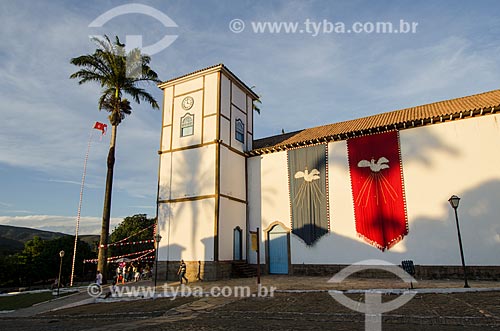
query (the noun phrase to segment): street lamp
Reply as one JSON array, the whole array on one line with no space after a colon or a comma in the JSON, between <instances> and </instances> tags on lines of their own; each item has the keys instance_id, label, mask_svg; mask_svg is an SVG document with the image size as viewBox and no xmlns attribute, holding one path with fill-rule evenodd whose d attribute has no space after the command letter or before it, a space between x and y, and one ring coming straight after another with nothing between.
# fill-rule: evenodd
<instances>
[{"instance_id":1,"label":"street lamp","mask_svg":"<svg viewBox=\"0 0 500 331\"><path fill-rule=\"evenodd\" d=\"M154 287L156 292L157 279L158 261L158 254L159 242L160 242L162 238L160 234L158 232L155 236L155 268Z\"/></svg>"},{"instance_id":2,"label":"street lamp","mask_svg":"<svg viewBox=\"0 0 500 331\"><path fill-rule=\"evenodd\" d=\"M455 212L456 225L457 229L460 252L463 270L464 278L464 288L468 288L470 287L468 283L466 266L464 257L462 243L459 225L457 209L458 209L460 199L458 196L454 195L452 196L451 196L449 200L448 200Z\"/></svg>"},{"instance_id":3,"label":"street lamp","mask_svg":"<svg viewBox=\"0 0 500 331\"><path fill-rule=\"evenodd\" d=\"M62 261L65 254L64 250L62 250L59 252L60 260L60 266L58 279L58 283L57 296L59 296L59 292L61 280L62 265Z\"/></svg>"}]
</instances>

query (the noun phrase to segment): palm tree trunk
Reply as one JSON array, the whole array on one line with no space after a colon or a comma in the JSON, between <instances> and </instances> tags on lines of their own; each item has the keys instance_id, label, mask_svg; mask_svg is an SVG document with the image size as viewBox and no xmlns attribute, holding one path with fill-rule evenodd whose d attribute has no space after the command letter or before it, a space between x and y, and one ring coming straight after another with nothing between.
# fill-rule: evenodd
<instances>
[{"instance_id":1,"label":"palm tree trunk","mask_svg":"<svg viewBox=\"0 0 500 331\"><path fill-rule=\"evenodd\" d=\"M106 270L107 264L107 254L108 246L107 248L109 234L112 190L115 157L115 149L117 129L117 125L112 125L112 128L110 144L107 161L107 172L105 192L104 200L102 224L99 249L97 270L101 271L103 278L105 282L107 274Z\"/></svg>"}]
</instances>

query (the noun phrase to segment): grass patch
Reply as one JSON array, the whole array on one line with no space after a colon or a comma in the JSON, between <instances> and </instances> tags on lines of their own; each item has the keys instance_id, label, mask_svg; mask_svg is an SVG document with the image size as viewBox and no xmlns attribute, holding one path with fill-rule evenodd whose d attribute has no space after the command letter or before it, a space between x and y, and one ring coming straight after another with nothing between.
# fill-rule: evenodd
<instances>
[{"instance_id":1,"label":"grass patch","mask_svg":"<svg viewBox=\"0 0 500 331\"><path fill-rule=\"evenodd\" d=\"M17 310L17 309L29 307L37 303L38 303L50 300L55 298L50 290L49 292L31 293L22 294L2 297L0 297L0 310ZM59 297L71 294L69 293L61 293Z\"/></svg>"}]
</instances>

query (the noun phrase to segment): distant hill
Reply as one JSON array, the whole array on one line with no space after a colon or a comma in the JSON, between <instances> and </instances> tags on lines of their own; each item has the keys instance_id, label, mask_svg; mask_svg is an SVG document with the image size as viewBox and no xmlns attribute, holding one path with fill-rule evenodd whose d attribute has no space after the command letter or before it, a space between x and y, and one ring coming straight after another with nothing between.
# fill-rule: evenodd
<instances>
[{"instance_id":1,"label":"distant hill","mask_svg":"<svg viewBox=\"0 0 500 331\"><path fill-rule=\"evenodd\" d=\"M100 239L100 235L79 235L79 240L82 240L80 241L85 242L91 246L89 247L93 250L97 250L97 244L99 243Z\"/></svg>"},{"instance_id":2,"label":"distant hill","mask_svg":"<svg viewBox=\"0 0 500 331\"><path fill-rule=\"evenodd\" d=\"M5 238L0 235L0 256L2 253L9 254L14 253L23 250L24 244L21 242L16 240Z\"/></svg>"},{"instance_id":3,"label":"distant hill","mask_svg":"<svg viewBox=\"0 0 500 331\"><path fill-rule=\"evenodd\" d=\"M0 225L0 237L1 237L18 241L23 242L23 243L33 239L36 235L37 236L44 240L50 240L58 238L67 235L67 234L56 232L47 231L30 228L5 225Z\"/></svg>"},{"instance_id":4,"label":"distant hill","mask_svg":"<svg viewBox=\"0 0 500 331\"><path fill-rule=\"evenodd\" d=\"M39 230L30 228L5 225L0 225L0 254L8 254L22 251L26 242L37 236L44 240L51 240L69 235L63 233ZM99 235L83 235L78 238L92 247L90 248L95 248L95 242L99 242Z\"/></svg>"}]
</instances>

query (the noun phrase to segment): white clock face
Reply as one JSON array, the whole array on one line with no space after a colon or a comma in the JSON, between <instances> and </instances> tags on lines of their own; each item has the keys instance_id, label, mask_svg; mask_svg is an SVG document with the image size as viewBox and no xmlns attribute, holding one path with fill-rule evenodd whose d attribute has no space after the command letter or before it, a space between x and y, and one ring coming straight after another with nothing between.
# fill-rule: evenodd
<instances>
[{"instance_id":1,"label":"white clock face","mask_svg":"<svg viewBox=\"0 0 500 331\"><path fill-rule=\"evenodd\" d=\"M194 104L194 99L192 97L188 96L182 100L182 107L184 110L188 110L192 108Z\"/></svg>"}]
</instances>

